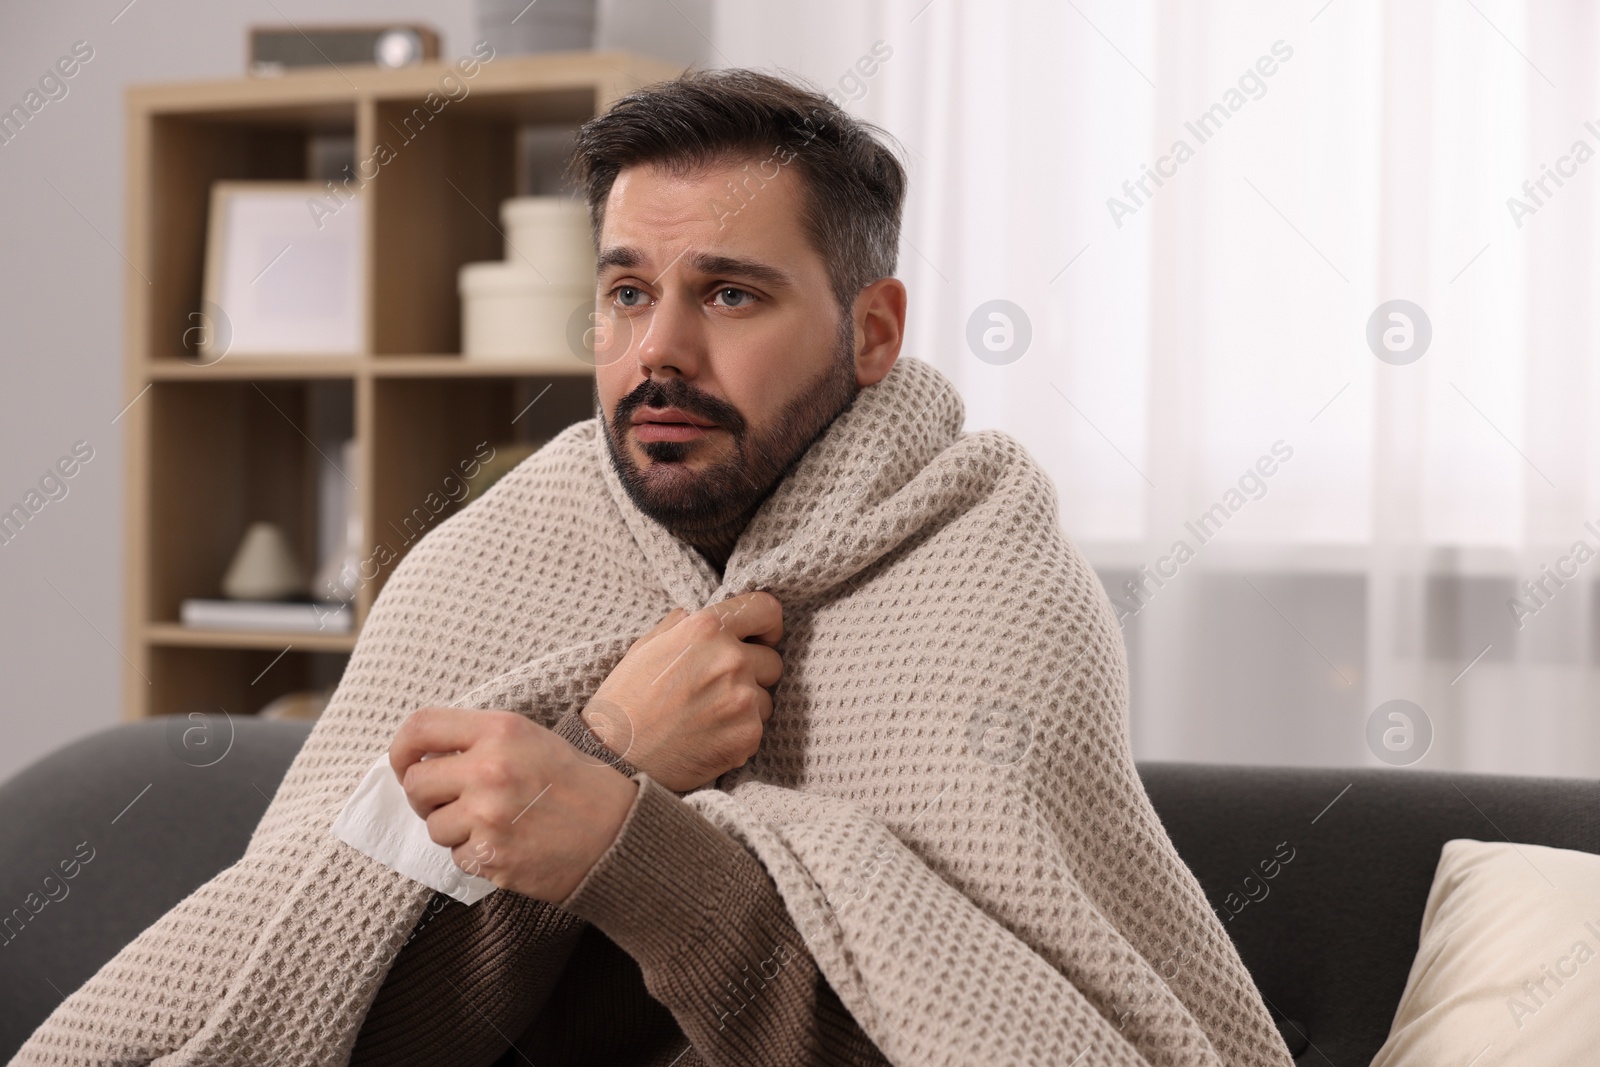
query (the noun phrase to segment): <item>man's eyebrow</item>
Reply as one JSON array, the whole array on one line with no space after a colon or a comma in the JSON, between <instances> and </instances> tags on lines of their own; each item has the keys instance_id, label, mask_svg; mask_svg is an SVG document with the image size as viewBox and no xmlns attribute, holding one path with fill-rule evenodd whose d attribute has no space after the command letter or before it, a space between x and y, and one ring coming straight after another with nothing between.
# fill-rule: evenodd
<instances>
[{"instance_id":1,"label":"man's eyebrow","mask_svg":"<svg viewBox=\"0 0 1600 1067\"><path fill-rule=\"evenodd\" d=\"M792 288L794 283L789 273L777 267L755 260L692 251L679 258L701 274L744 278L774 289ZM644 258L634 249L628 246L611 246L602 250L597 259L597 274L603 274L609 267L638 268Z\"/></svg>"},{"instance_id":2,"label":"man's eyebrow","mask_svg":"<svg viewBox=\"0 0 1600 1067\"><path fill-rule=\"evenodd\" d=\"M624 246L609 246L601 251L597 259L597 274L602 273L609 267L614 266L628 268L637 266L641 258L634 249Z\"/></svg>"},{"instance_id":3,"label":"man's eyebrow","mask_svg":"<svg viewBox=\"0 0 1600 1067\"><path fill-rule=\"evenodd\" d=\"M691 267L703 274L746 278L770 288L779 289L791 288L793 283L789 274L777 267L760 261L702 253L691 253L684 258Z\"/></svg>"}]
</instances>

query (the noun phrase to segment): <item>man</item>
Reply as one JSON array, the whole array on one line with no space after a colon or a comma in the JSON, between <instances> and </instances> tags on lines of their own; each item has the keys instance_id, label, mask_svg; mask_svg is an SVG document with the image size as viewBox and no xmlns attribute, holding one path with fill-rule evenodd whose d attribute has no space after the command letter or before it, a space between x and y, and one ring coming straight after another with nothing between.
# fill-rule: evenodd
<instances>
[{"instance_id":1,"label":"man","mask_svg":"<svg viewBox=\"0 0 1600 1067\"><path fill-rule=\"evenodd\" d=\"M893 276L905 174L871 132L816 93L752 71L716 71L641 90L583 128L574 162L598 240L596 419L571 428L415 547L382 591L339 688L240 861L163 918L51 1015L14 1062L712 1064L886 1063L1287 1064L1287 1054L1226 935L1161 829L1131 765L1121 640L1096 577L1060 534L1049 481L1004 434L962 434L960 400L925 363L900 359L907 291ZM499 889L472 906L446 901L327 833L374 755L386 759L434 842Z\"/></svg>"},{"instance_id":2,"label":"man","mask_svg":"<svg viewBox=\"0 0 1600 1067\"><path fill-rule=\"evenodd\" d=\"M825 164L839 171L829 203L815 203L793 164L839 115L819 110L820 99L767 78L725 74L688 80L586 126L575 159L599 225L596 391L610 457L632 501L721 571L749 519L805 449L864 388L884 379L900 353L907 291L893 273L905 176L892 155L862 130L851 129ZM553 732L511 712L429 707L408 718L389 751L413 807L462 866L522 894L561 904L636 949L646 982L671 1015L645 995L637 966L602 937L579 943L582 978L569 978L529 1036L535 1063L670 1062L686 1048L672 1014L683 1016L703 1052L721 1044L716 1062L884 1062L818 974L770 881L725 833L647 806L634 813L638 785L623 773L585 766ZM691 614L677 609L629 650L576 722L570 718L555 731L602 760L680 792L706 787L756 753L781 672L782 605L768 593L754 591ZM765 129L697 156L685 155L662 111L706 109L735 93L801 120L783 145ZM651 897L702 893L707 862L745 883L713 940L699 944L694 964L651 967L680 947L661 938L676 915ZM729 979L780 956L784 980L754 999ZM561 1021L587 998L603 1000L606 1015L639 1019L624 1030ZM410 1019L416 1005L381 994L363 1038L376 1042L387 1018ZM843 247L836 231L864 215L872 239ZM827 259L802 221L811 209L826 232ZM513 827L508 817L548 785L549 790ZM613 912L634 883L654 887L627 900L630 915ZM428 751L459 751L461 755L421 762Z\"/></svg>"}]
</instances>

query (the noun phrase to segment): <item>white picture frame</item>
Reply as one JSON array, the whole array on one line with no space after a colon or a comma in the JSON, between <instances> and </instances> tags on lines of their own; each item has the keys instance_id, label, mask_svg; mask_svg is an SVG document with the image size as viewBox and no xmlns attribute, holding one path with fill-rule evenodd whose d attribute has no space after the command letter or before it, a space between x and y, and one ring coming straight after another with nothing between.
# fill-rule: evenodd
<instances>
[{"instance_id":1,"label":"white picture frame","mask_svg":"<svg viewBox=\"0 0 1600 1067\"><path fill-rule=\"evenodd\" d=\"M334 198L322 184L304 182L218 181L211 188L203 289L205 326L196 346L203 362L212 363L226 356L322 355L353 356L368 351L367 305L366 204L359 195Z\"/></svg>"}]
</instances>

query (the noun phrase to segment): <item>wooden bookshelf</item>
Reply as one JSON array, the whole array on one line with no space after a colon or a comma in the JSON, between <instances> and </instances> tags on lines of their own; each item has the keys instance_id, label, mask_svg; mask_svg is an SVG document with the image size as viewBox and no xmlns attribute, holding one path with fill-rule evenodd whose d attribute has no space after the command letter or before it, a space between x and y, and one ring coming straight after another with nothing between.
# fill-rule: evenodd
<instances>
[{"instance_id":1,"label":"wooden bookshelf","mask_svg":"<svg viewBox=\"0 0 1600 1067\"><path fill-rule=\"evenodd\" d=\"M127 209L126 410L118 421L126 434L125 718L219 710L250 715L279 695L336 680L393 562L358 587L354 634L284 634L191 629L178 622L182 599L219 595L220 580L246 527L262 519L282 526L308 570L317 566L317 479L327 460L315 441L325 433L357 440L359 459L353 481L362 512L367 560L383 542L399 557L410 544L405 519L480 442L539 441L592 414L592 368L568 352L524 364L460 359L457 272L462 263L502 258L499 203L527 189L517 137L525 126L574 127L639 86L677 75L679 67L623 53L577 52L493 58L367 184L368 348L355 356L229 356L204 364L186 350L186 334L201 306L209 190L216 180L311 180L311 139L325 134L353 137L355 159L365 159L453 68L441 62L395 71L356 67L267 78L135 87L127 93Z\"/></svg>"}]
</instances>

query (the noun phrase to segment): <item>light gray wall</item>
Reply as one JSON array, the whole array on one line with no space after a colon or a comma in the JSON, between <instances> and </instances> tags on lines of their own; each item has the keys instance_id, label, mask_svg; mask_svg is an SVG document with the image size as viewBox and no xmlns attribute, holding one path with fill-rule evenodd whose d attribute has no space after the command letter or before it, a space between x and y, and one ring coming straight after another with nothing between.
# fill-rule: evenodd
<instances>
[{"instance_id":1,"label":"light gray wall","mask_svg":"<svg viewBox=\"0 0 1600 1067\"><path fill-rule=\"evenodd\" d=\"M444 56L462 54L475 40L476 20L472 0L228 0L103 0L63 3L0 3L0 107L9 108L77 41L87 41L95 54L69 82L66 97L47 103L15 140L0 146L0 511L21 500L46 469L81 439L94 449L94 458L68 483L68 496L48 504L14 541L0 548L0 778L68 740L114 722L120 713L122 496L120 424L110 422L123 406L123 175L122 93L128 84L240 76L244 71L246 29L253 24L413 21L431 24L441 32Z\"/></svg>"}]
</instances>

